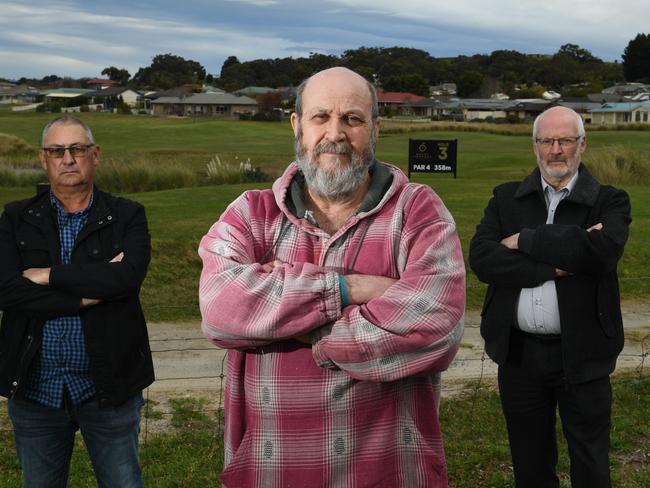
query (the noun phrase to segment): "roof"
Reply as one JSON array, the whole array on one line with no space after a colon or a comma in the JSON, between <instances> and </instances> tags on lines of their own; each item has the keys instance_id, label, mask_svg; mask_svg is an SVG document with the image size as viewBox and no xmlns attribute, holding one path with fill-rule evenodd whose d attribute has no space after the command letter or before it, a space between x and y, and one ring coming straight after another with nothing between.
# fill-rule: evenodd
<instances>
[{"instance_id":1,"label":"roof","mask_svg":"<svg viewBox=\"0 0 650 488\"><path fill-rule=\"evenodd\" d=\"M645 102L613 103L608 103L603 105L599 108L592 109L590 112L595 113L602 113L625 112L631 112L638 109L643 109L650 110L650 100Z\"/></svg>"},{"instance_id":2,"label":"roof","mask_svg":"<svg viewBox=\"0 0 650 488\"><path fill-rule=\"evenodd\" d=\"M595 102L591 102L587 100L560 100L555 102L557 105L569 108L577 112L581 112L590 111L594 109L598 108L603 104Z\"/></svg>"},{"instance_id":3,"label":"roof","mask_svg":"<svg viewBox=\"0 0 650 488\"><path fill-rule=\"evenodd\" d=\"M29 95L35 95L41 93L36 88L29 86L25 84L14 86L0 86L0 95L8 96Z\"/></svg>"},{"instance_id":4,"label":"roof","mask_svg":"<svg viewBox=\"0 0 650 488\"><path fill-rule=\"evenodd\" d=\"M516 100L484 99L462 99L460 104L463 108L471 110L480 110L503 111L513 108L519 102Z\"/></svg>"},{"instance_id":5,"label":"roof","mask_svg":"<svg viewBox=\"0 0 650 488\"><path fill-rule=\"evenodd\" d=\"M127 87L121 86L114 86L103 89L94 91L89 95L96 96L112 96L119 95L127 91L131 91L139 95L141 93L136 90Z\"/></svg>"},{"instance_id":6,"label":"roof","mask_svg":"<svg viewBox=\"0 0 650 488\"><path fill-rule=\"evenodd\" d=\"M248 97L238 96L228 93L200 93L182 97L161 97L156 99L151 102L153 104L174 104L197 105L257 105L256 101Z\"/></svg>"},{"instance_id":7,"label":"roof","mask_svg":"<svg viewBox=\"0 0 650 488\"><path fill-rule=\"evenodd\" d=\"M419 96L411 93L405 92L391 92L377 91L377 98L379 103L405 103L409 102L411 103L420 101L428 99L427 97Z\"/></svg>"},{"instance_id":8,"label":"roof","mask_svg":"<svg viewBox=\"0 0 650 488\"><path fill-rule=\"evenodd\" d=\"M117 84L117 81L108 79L104 79L96 78L97 79L92 79L85 82L89 85L113 85Z\"/></svg>"},{"instance_id":9,"label":"roof","mask_svg":"<svg viewBox=\"0 0 650 488\"><path fill-rule=\"evenodd\" d=\"M252 86L248 86L237 90L233 93L238 94L264 94L276 91L276 89L270 87Z\"/></svg>"},{"instance_id":10,"label":"roof","mask_svg":"<svg viewBox=\"0 0 650 488\"><path fill-rule=\"evenodd\" d=\"M94 89L66 88L60 88L47 90L42 91L41 94L48 97L63 98L72 98L80 96L84 96L89 94L95 91Z\"/></svg>"}]
</instances>

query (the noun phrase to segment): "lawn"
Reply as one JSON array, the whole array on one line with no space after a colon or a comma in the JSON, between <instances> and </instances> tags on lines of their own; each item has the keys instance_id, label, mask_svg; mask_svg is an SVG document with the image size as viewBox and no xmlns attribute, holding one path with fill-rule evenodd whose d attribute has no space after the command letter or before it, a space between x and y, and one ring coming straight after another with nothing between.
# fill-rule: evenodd
<instances>
[{"instance_id":1,"label":"lawn","mask_svg":"<svg viewBox=\"0 0 650 488\"><path fill-rule=\"evenodd\" d=\"M223 451L220 412L204 398L181 397L171 399L168 426L164 432L149 436L141 448L141 460L145 485L161 488L199 488L220 486L218 480L223 461ZM450 486L454 488L514 488L507 436L497 393L491 388L480 388L476 392L442 399L440 416L444 439ZM619 488L647 488L650 484L647 455L650 451L650 427L647 421L647 413L650 408L650 376L614 375L612 382L614 392L611 461L613 485ZM15 456L12 437L6 422L6 403L0 402L0 471L3 477L2 488L20 488L20 468ZM95 487L90 463L78 436L73 458L71 487ZM560 450L558 469L562 488L569 488L568 457L558 420L558 435ZM163 416L156 405L150 405L149 419Z\"/></svg>"},{"instance_id":2,"label":"lawn","mask_svg":"<svg viewBox=\"0 0 650 488\"><path fill-rule=\"evenodd\" d=\"M103 150L103 157L116 161L137 158L152 159L152 163L169 158L200 172L215 153L227 160L252 158L253 163L272 173L278 173L291 159L292 133L288 122L275 123L147 117L89 113L81 115L91 126ZM269 188L271 183L208 186L141 193L126 195L146 205L153 242L153 259L143 290L143 301L148 319L153 320L198 320L197 287L200 264L196 251L200 239L229 203L247 188ZM530 137L499 135L477 132L415 132L408 134L389 134L379 137L377 156L406 169L409 138L458 139L458 179L448 175L413 174L412 180L430 185L443 199L455 217L465 256L471 238L494 186L505 181L522 179L534 165ZM630 238L619 271L623 298L635 300L646 299L650 296L650 195L646 185L626 185L634 207ZM15 114L0 111L0 131L13 134L37 146L41 128L52 116L45 114ZM584 158L588 164L590 151L617 144L650 153L650 139L647 132L629 131L596 131L589 134L589 147ZM468 308L475 309L480 307L485 288L468 268ZM0 203L32 195L33 188L0 188Z\"/></svg>"}]
</instances>

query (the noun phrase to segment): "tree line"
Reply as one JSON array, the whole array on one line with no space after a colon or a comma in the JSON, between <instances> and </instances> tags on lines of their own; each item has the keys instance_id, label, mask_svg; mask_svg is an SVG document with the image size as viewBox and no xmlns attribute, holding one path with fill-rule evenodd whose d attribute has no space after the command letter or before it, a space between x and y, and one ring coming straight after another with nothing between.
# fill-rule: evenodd
<instances>
[{"instance_id":1,"label":"tree line","mask_svg":"<svg viewBox=\"0 0 650 488\"><path fill-rule=\"evenodd\" d=\"M335 66L345 66L357 72L386 91L405 91L428 97L430 86L450 82L456 83L458 96L485 96L498 91L518 98L537 97L547 90L559 91L566 97L578 97L597 92L617 82L630 81L650 82L650 34L638 34L628 44L622 56L623 63L606 62L576 44L564 44L552 55L525 54L512 50L498 50L488 54L437 58L422 50L405 47L364 47L344 51L340 56L311 53L308 57L263 59L242 62L235 56L227 57L218 75L209 74L199 62L168 53L156 55L149 66L141 68L132 76L127 70L111 66L104 69L101 73L120 84L142 89L167 89L186 84L210 83L229 92L248 86L284 87L298 85L303 79L320 70ZM51 75L40 80L30 80L23 78L18 82L44 83L62 86L79 86L84 80L72 80Z\"/></svg>"}]
</instances>

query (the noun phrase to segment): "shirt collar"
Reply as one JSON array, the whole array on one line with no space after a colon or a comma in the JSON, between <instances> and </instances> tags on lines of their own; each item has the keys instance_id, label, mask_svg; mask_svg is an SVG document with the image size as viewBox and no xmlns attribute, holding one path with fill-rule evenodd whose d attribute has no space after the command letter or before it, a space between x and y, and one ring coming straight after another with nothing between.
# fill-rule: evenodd
<instances>
[{"instance_id":1,"label":"shirt collar","mask_svg":"<svg viewBox=\"0 0 650 488\"><path fill-rule=\"evenodd\" d=\"M570 194L576 184L578 176L577 170L573 176L569 181L566 186L560 189L559 191L567 190L566 194ZM540 173L540 177L543 190L545 194L548 191L546 190L555 192L555 189L549 184L546 181Z\"/></svg>"},{"instance_id":2,"label":"shirt collar","mask_svg":"<svg viewBox=\"0 0 650 488\"><path fill-rule=\"evenodd\" d=\"M54 194L50 189L50 201L52 205L56 210L59 215L81 216L85 216L89 213L93 203L94 199L94 190L92 193L88 204L86 208L80 211L76 212L66 212L62 204L58 198Z\"/></svg>"}]
</instances>

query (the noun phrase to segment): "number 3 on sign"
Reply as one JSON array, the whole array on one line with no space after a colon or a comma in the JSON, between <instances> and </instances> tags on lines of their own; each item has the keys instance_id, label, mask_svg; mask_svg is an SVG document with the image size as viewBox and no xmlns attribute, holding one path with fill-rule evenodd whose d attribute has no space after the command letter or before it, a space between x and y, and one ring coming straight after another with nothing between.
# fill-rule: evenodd
<instances>
[{"instance_id":1,"label":"number 3 on sign","mask_svg":"<svg viewBox=\"0 0 650 488\"><path fill-rule=\"evenodd\" d=\"M439 144L438 147L438 156L439 160L446 160L448 157L448 145L446 144Z\"/></svg>"}]
</instances>

